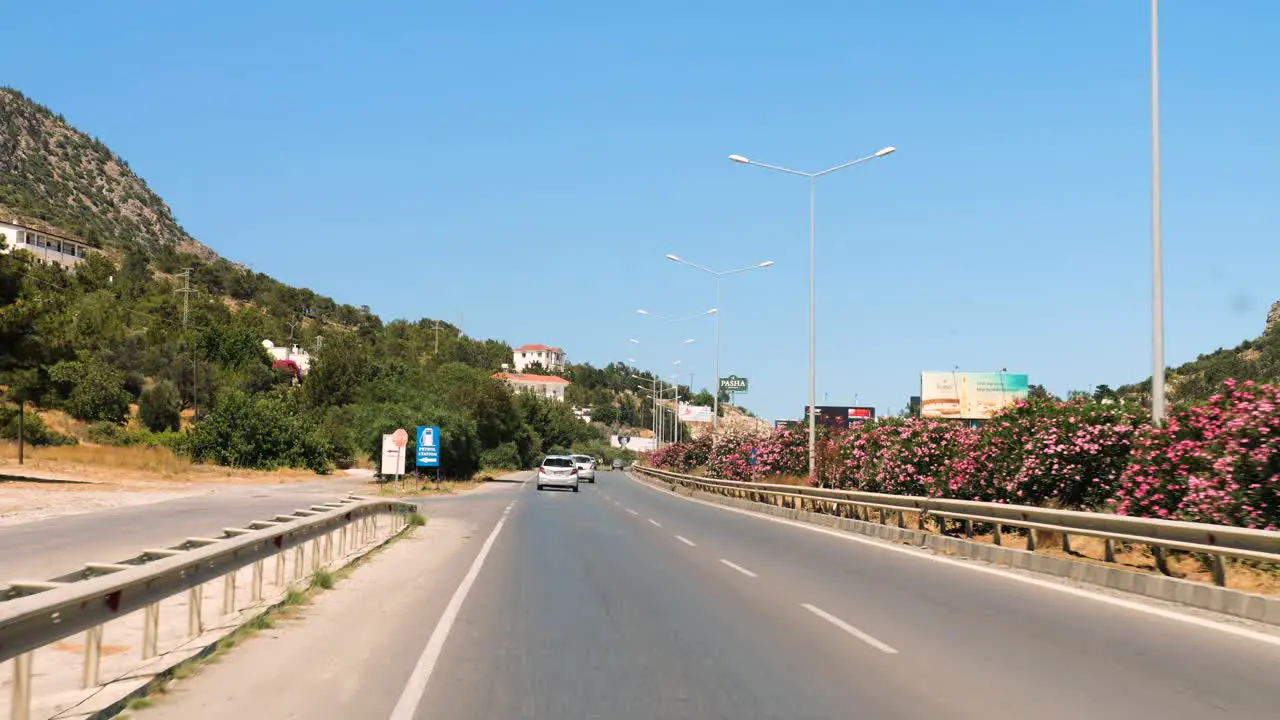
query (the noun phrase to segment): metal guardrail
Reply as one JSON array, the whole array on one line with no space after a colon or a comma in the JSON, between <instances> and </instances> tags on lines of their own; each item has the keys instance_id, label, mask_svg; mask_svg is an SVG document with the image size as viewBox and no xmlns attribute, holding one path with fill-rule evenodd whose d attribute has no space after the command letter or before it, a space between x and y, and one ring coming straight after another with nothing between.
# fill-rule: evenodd
<instances>
[{"instance_id":1,"label":"metal guardrail","mask_svg":"<svg viewBox=\"0 0 1280 720\"><path fill-rule=\"evenodd\" d=\"M906 513L916 513L917 530L926 530L926 519L932 516L939 525L939 531L945 531L947 521L960 521L967 536L974 536L974 522L993 525L993 543L1003 545L1002 527L1026 528L1026 549L1035 550L1035 529L1060 533L1064 551L1070 552L1070 535L1093 537L1104 540L1104 561L1114 562L1115 543L1149 545L1158 569L1168 576L1166 549L1208 554L1214 583L1225 586L1225 557L1280 564L1280 532L1241 528L1228 526L1006 504L762 483L753 483L695 476L635 465L636 471L683 486L800 509L807 509L870 521L873 513L882 525L892 516L899 527L906 527Z\"/></svg>"},{"instance_id":2,"label":"metal guardrail","mask_svg":"<svg viewBox=\"0 0 1280 720\"><path fill-rule=\"evenodd\" d=\"M274 585L285 587L286 554L293 551L293 582L301 581L308 559L312 574L324 564L366 545L379 535L379 515L390 515L392 535L403 529L417 506L403 501L361 498L353 495L335 502L311 506L239 528L224 528L220 538L191 537L172 548L143 550L139 556L120 563L87 563L83 570L51 580L14 580L0 590L0 662L15 660L10 711L13 720L28 720L32 698L32 651L85 632L83 689L98 686L98 666L102 653L102 626L141 609L144 613L141 660L157 657L160 601L188 592L188 640L205 632L202 585L224 577L223 615L236 610L236 572L252 565L250 596L255 603L263 598L264 562L275 557Z\"/></svg>"}]
</instances>

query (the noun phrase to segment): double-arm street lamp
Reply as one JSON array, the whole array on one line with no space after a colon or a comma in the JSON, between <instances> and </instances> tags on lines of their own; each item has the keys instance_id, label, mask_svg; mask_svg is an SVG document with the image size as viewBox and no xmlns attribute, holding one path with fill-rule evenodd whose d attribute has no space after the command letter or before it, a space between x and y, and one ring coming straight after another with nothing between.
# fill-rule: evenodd
<instances>
[{"instance_id":1,"label":"double-arm street lamp","mask_svg":"<svg viewBox=\"0 0 1280 720\"><path fill-rule=\"evenodd\" d=\"M666 258L674 262L686 265L708 274L714 278L716 294L716 309L721 307L720 281L724 277L753 270L768 268L774 265L774 261L766 261L753 265L726 271L715 271L701 265L686 260L674 254L667 254ZM715 321L715 345L714 370L715 378L713 390L714 395L713 406L713 433L718 430L718 406L720 374L720 355L721 335L720 328L721 322L720 313L717 311Z\"/></svg>"},{"instance_id":2,"label":"double-arm street lamp","mask_svg":"<svg viewBox=\"0 0 1280 720\"><path fill-rule=\"evenodd\" d=\"M728 156L730 160L741 164L752 165L792 175L808 178L810 203L809 244L810 256L809 371L809 476L813 477L815 469L816 428L815 329L815 185L818 178L861 163L886 156L895 151L893 146L883 148L871 155L816 172L805 172L778 166L757 162L736 154Z\"/></svg>"}]
</instances>

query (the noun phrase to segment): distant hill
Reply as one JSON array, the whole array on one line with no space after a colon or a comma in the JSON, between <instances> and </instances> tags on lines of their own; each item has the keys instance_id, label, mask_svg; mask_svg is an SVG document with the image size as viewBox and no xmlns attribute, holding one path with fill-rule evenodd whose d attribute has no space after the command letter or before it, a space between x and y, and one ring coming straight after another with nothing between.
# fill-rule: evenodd
<instances>
[{"instance_id":1,"label":"distant hill","mask_svg":"<svg viewBox=\"0 0 1280 720\"><path fill-rule=\"evenodd\" d=\"M10 88L0 88L0 218L58 229L95 247L125 250L136 245L151 254L164 248L212 260L214 252L190 236L175 220L170 209L126 163L101 142L70 126L63 117Z\"/></svg>"},{"instance_id":2,"label":"distant hill","mask_svg":"<svg viewBox=\"0 0 1280 720\"><path fill-rule=\"evenodd\" d=\"M1200 356L1194 360L1166 372L1166 391L1170 401L1176 403L1204 401L1219 390L1223 381L1230 378L1259 382L1280 383L1280 301L1270 308L1262 335L1255 339L1247 340L1232 349L1221 349ZM1117 388L1115 394L1126 399L1150 403L1150 377L1146 381Z\"/></svg>"}]
</instances>

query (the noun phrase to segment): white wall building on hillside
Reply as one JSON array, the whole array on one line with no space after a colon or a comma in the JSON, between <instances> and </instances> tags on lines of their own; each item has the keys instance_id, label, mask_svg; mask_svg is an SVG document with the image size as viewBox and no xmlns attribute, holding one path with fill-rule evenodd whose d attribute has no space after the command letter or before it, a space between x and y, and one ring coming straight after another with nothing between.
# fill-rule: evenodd
<instances>
[{"instance_id":1,"label":"white wall building on hillside","mask_svg":"<svg viewBox=\"0 0 1280 720\"><path fill-rule=\"evenodd\" d=\"M516 348L513 352L513 366L517 373L521 373L529 366L536 363L548 370L563 370L565 362L565 353L562 349L539 344L531 344Z\"/></svg>"},{"instance_id":2,"label":"white wall building on hillside","mask_svg":"<svg viewBox=\"0 0 1280 720\"><path fill-rule=\"evenodd\" d=\"M502 380L508 384L513 390L529 392L563 402L565 398L565 390L571 382L560 377L531 374L500 372L492 375L493 378Z\"/></svg>"},{"instance_id":3,"label":"white wall building on hillside","mask_svg":"<svg viewBox=\"0 0 1280 720\"><path fill-rule=\"evenodd\" d=\"M15 250L25 250L30 252L41 262L58 264L67 269L72 269L93 250L88 245L55 233L32 228L10 221L0 221L0 234L4 239L2 252L11 252Z\"/></svg>"},{"instance_id":4,"label":"white wall building on hillside","mask_svg":"<svg viewBox=\"0 0 1280 720\"><path fill-rule=\"evenodd\" d=\"M274 361L286 360L293 361L298 367L300 375L304 376L308 373L311 360L311 356L305 351L294 345L287 347L277 347L269 340L264 340L261 344Z\"/></svg>"}]
</instances>

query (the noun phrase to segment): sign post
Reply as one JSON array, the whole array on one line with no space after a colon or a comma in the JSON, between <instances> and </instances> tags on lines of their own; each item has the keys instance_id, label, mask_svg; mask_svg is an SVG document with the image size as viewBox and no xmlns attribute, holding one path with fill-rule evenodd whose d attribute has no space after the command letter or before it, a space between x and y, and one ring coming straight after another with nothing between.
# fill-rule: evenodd
<instances>
[{"instance_id":1,"label":"sign post","mask_svg":"<svg viewBox=\"0 0 1280 720\"><path fill-rule=\"evenodd\" d=\"M744 393L748 392L749 382L748 378L730 375L729 376L720 378L718 392L728 392L730 399L730 404L732 404L734 395L738 393Z\"/></svg>"},{"instance_id":2,"label":"sign post","mask_svg":"<svg viewBox=\"0 0 1280 720\"><path fill-rule=\"evenodd\" d=\"M425 467L436 469L436 482L438 487L440 479L440 428L436 426L417 426L416 431L416 466L420 468Z\"/></svg>"},{"instance_id":3,"label":"sign post","mask_svg":"<svg viewBox=\"0 0 1280 720\"><path fill-rule=\"evenodd\" d=\"M380 473L385 476L393 476L393 486L398 492L400 478L405 472L405 448L408 442L408 433L402 428L391 433L382 435L382 452Z\"/></svg>"}]
</instances>

